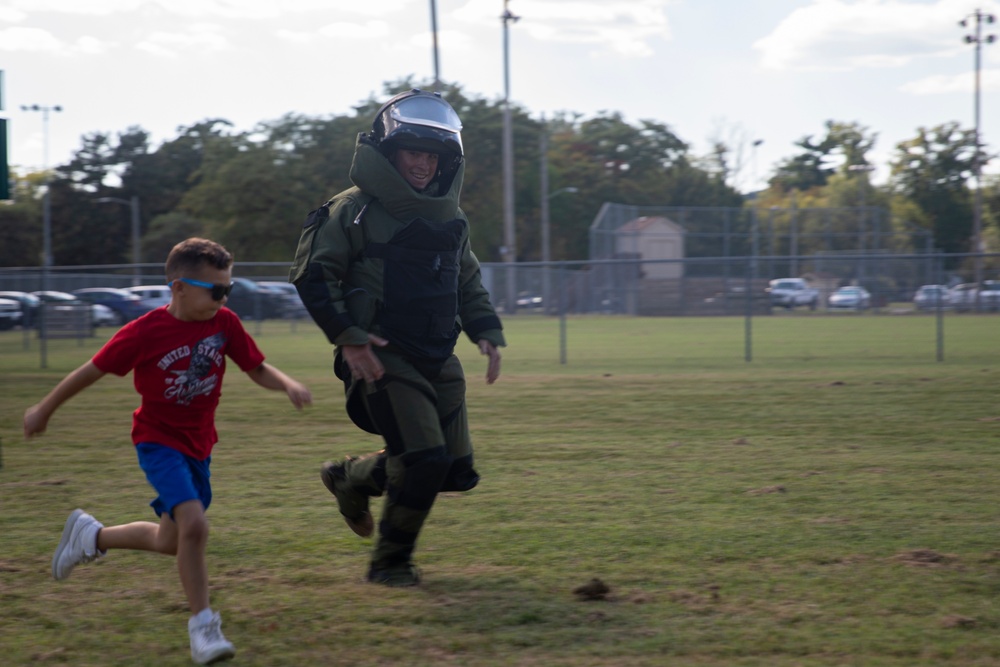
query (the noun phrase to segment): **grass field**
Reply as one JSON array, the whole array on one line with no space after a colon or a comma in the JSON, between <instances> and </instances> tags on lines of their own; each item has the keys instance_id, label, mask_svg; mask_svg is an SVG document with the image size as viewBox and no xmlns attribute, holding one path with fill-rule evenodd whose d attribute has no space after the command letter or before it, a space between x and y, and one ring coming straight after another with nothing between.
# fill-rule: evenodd
<instances>
[{"instance_id":1,"label":"grass field","mask_svg":"<svg viewBox=\"0 0 1000 667\"><path fill-rule=\"evenodd\" d=\"M311 385L317 402L298 414L282 395L260 390L231 366L218 418L209 563L213 603L238 651L235 664L269 667L292 665L589 667L596 666L1000 666L1000 318L950 315L944 318L944 362L936 362L936 320L927 316L801 316L755 318L752 362L746 363L743 318L677 319L572 318L566 323L567 364L559 364L559 321L532 317L509 319L502 378L492 387L484 383L485 362L466 340L459 347L469 378L469 404L481 485L470 493L441 496L417 545L425 582L417 589L383 589L362 582L372 541L357 538L343 523L317 472L323 460L376 449L381 445L346 421L328 347L313 326L266 323L257 339L272 363ZM21 332L0 333L0 665L188 666L187 611L171 558L119 551L54 583L49 562L68 511L82 506L107 524L151 518L150 495L127 437L135 401L130 379L106 378L64 406L43 436L26 443L20 435L20 414L108 338L49 342L47 370L40 370L36 340L25 350ZM605 600L583 601L573 591L596 577L611 589Z\"/></svg>"}]
</instances>

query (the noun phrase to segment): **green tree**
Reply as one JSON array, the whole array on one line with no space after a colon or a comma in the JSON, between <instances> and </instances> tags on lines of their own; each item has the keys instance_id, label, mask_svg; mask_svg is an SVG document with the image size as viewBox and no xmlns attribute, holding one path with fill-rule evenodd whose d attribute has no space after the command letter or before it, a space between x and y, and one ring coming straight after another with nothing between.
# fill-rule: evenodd
<instances>
[{"instance_id":1,"label":"green tree","mask_svg":"<svg viewBox=\"0 0 1000 667\"><path fill-rule=\"evenodd\" d=\"M29 174L22 176L12 170L11 174L14 185L11 194L12 204L0 205L0 266L35 266L41 264L43 233L41 220L42 212L41 194L43 190L44 174L39 172Z\"/></svg>"},{"instance_id":2,"label":"green tree","mask_svg":"<svg viewBox=\"0 0 1000 667\"><path fill-rule=\"evenodd\" d=\"M929 129L919 128L916 138L897 143L896 156L891 165L892 185L895 192L913 201L926 215L938 249L950 253L968 252L971 248L972 220L972 202L967 182L973 172L975 152L975 131L961 129L956 121Z\"/></svg>"},{"instance_id":3,"label":"green tree","mask_svg":"<svg viewBox=\"0 0 1000 667\"><path fill-rule=\"evenodd\" d=\"M204 223L196 218L182 212L171 212L156 217L151 220L148 230L142 239L142 255L151 262L158 261L164 261L172 248L178 243L188 238L208 236Z\"/></svg>"},{"instance_id":4,"label":"green tree","mask_svg":"<svg viewBox=\"0 0 1000 667\"><path fill-rule=\"evenodd\" d=\"M786 190L795 190L806 191L816 187L825 186L832 175L838 171L837 161L842 171L852 166L869 164L865 155L875 146L876 135L870 133L868 129L856 123L846 123L829 120L825 122L826 134L822 139L814 141L811 134L794 143L803 151L783 161L778 167L769 182L773 186Z\"/></svg>"}]
</instances>

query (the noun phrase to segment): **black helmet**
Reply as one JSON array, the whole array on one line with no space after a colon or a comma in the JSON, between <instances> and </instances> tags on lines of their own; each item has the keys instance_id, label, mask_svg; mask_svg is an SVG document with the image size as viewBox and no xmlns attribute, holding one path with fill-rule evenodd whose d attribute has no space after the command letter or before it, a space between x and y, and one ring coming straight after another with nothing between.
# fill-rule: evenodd
<instances>
[{"instance_id":1,"label":"black helmet","mask_svg":"<svg viewBox=\"0 0 1000 667\"><path fill-rule=\"evenodd\" d=\"M373 122L370 138L386 157L393 151L400 148L436 153L442 156L442 162L457 165L463 158L461 135L462 124L455 110L437 93L430 93L415 88L390 98L377 112Z\"/></svg>"}]
</instances>

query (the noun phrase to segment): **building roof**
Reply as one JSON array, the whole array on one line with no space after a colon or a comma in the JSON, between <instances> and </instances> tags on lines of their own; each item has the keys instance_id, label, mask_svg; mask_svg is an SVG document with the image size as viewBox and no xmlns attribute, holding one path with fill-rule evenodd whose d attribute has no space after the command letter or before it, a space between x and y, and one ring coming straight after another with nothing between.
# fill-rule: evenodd
<instances>
[{"instance_id":1,"label":"building roof","mask_svg":"<svg viewBox=\"0 0 1000 667\"><path fill-rule=\"evenodd\" d=\"M630 233L641 232L655 226L666 226L677 232L682 232L683 228L679 225L666 217L658 216L643 216L631 220L620 227L617 231L619 233Z\"/></svg>"}]
</instances>

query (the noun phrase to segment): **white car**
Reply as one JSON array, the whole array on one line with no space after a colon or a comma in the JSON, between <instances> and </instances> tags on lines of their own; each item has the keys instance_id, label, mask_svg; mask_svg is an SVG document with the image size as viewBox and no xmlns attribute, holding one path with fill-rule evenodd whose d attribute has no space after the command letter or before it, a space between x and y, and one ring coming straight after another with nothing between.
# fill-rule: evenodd
<instances>
[{"instance_id":1,"label":"white car","mask_svg":"<svg viewBox=\"0 0 1000 667\"><path fill-rule=\"evenodd\" d=\"M110 308L101 304L91 304L92 312L92 322L94 326L119 326L121 323L118 314Z\"/></svg>"},{"instance_id":2,"label":"white car","mask_svg":"<svg viewBox=\"0 0 1000 667\"><path fill-rule=\"evenodd\" d=\"M976 310L978 301L978 310L983 311L995 311L1000 310L1000 280L984 280L978 290L976 283L968 283L957 285L950 290L950 302L954 309L960 312Z\"/></svg>"},{"instance_id":3,"label":"white car","mask_svg":"<svg viewBox=\"0 0 1000 667\"><path fill-rule=\"evenodd\" d=\"M917 310L935 310L939 308L949 308L951 301L951 294L948 288L943 285L923 285L915 293L913 299L914 304Z\"/></svg>"},{"instance_id":4,"label":"white car","mask_svg":"<svg viewBox=\"0 0 1000 667\"><path fill-rule=\"evenodd\" d=\"M125 289L141 298L144 305L150 310L169 304L171 299L171 289L169 285L162 284L160 285L146 285L129 287Z\"/></svg>"},{"instance_id":5,"label":"white car","mask_svg":"<svg viewBox=\"0 0 1000 667\"><path fill-rule=\"evenodd\" d=\"M865 288L858 286L845 286L837 289L828 297L828 309L835 310L854 310L858 311L865 310L870 307L871 301L871 295Z\"/></svg>"},{"instance_id":6,"label":"white car","mask_svg":"<svg viewBox=\"0 0 1000 667\"><path fill-rule=\"evenodd\" d=\"M811 310L815 310L819 301L819 291L811 286L802 278L784 278L771 280L766 291L769 295L771 305L775 307L783 307L787 309L792 309L798 306L808 306Z\"/></svg>"},{"instance_id":7,"label":"white car","mask_svg":"<svg viewBox=\"0 0 1000 667\"><path fill-rule=\"evenodd\" d=\"M11 299L0 298L0 330L4 330L9 329L22 322L22 315L20 303Z\"/></svg>"},{"instance_id":8,"label":"white car","mask_svg":"<svg viewBox=\"0 0 1000 667\"><path fill-rule=\"evenodd\" d=\"M995 311L1000 310L1000 281L996 280L983 280L979 296L981 309L989 311Z\"/></svg>"},{"instance_id":9,"label":"white car","mask_svg":"<svg viewBox=\"0 0 1000 667\"><path fill-rule=\"evenodd\" d=\"M949 294L949 302L956 311L962 312L974 309L976 305L976 301L978 289L976 283L964 283L952 287Z\"/></svg>"}]
</instances>

